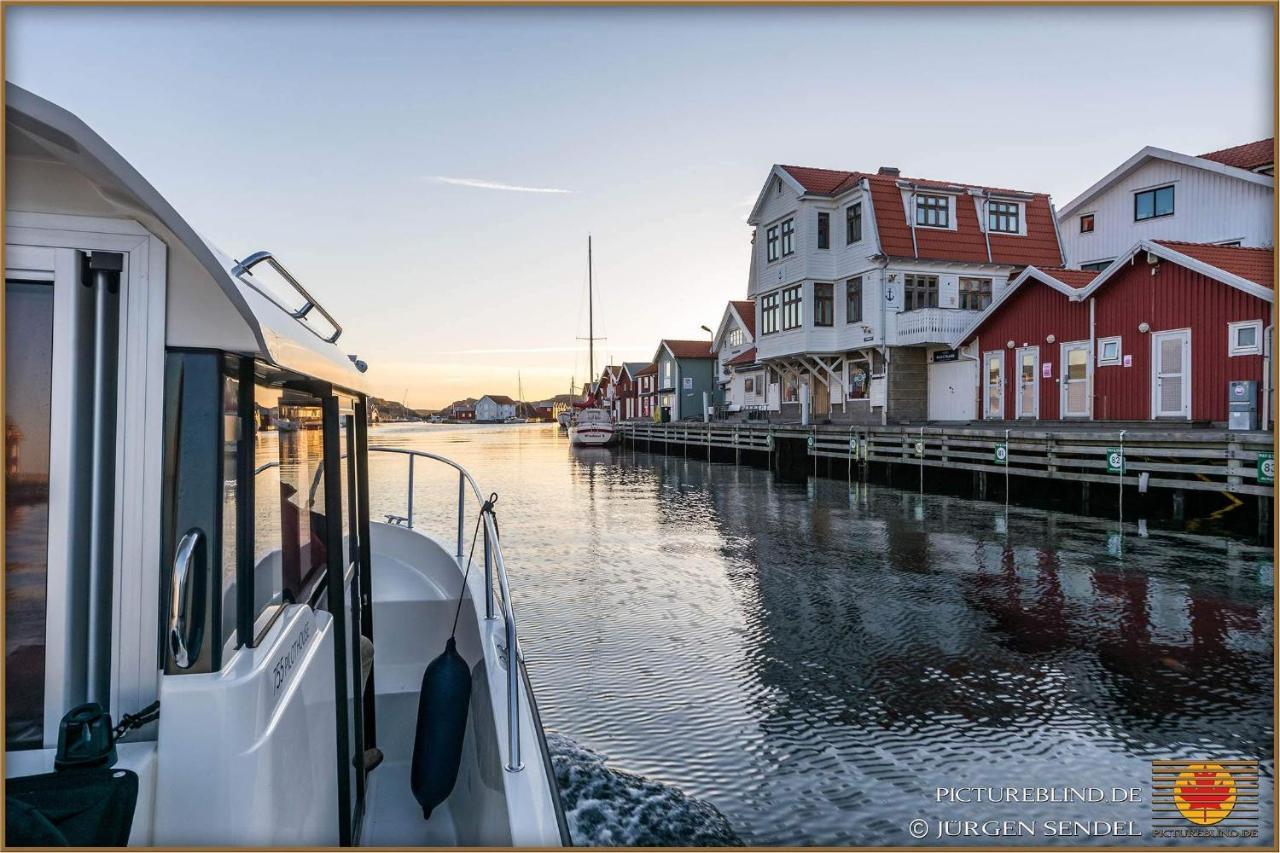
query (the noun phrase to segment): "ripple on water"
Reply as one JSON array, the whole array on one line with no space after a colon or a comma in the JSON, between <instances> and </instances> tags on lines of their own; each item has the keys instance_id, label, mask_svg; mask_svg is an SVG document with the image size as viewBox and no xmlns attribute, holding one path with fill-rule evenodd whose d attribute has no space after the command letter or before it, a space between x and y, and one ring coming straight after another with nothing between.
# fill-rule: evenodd
<instances>
[{"instance_id":1,"label":"ripple on water","mask_svg":"<svg viewBox=\"0 0 1280 853\"><path fill-rule=\"evenodd\" d=\"M574 807L582 839L629 844L682 795L722 816L737 837L750 844L910 845L909 820L1005 818L979 807L936 803L935 787L970 785L1149 785L1152 758L1256 756L1262 760L1261 812L1271 814L1272 791L1272 551L1216 537L1131 532L1123 549L1108 549L1115 522L960 499L824 481L806 486L782 485L761 469L625 451L574 454L553 427L377 428L404 446L441 450L469 467L485 490L497 490L505 553L530 673L546 725L609 756L609 761L567 745L579 792ZM450 538L456 480L431 480L419 467L416 512ZM393 495L385 511L403 510L404 465L372 461L373 492ZM1146 804L1089 812L1088 819L1150 821ZM1042 820L1081 816L1032 804L1015 817ZM695 807L680 831L701 832ZM698 842L666 835L673 846Z\"/></svg>"}]
</instances>

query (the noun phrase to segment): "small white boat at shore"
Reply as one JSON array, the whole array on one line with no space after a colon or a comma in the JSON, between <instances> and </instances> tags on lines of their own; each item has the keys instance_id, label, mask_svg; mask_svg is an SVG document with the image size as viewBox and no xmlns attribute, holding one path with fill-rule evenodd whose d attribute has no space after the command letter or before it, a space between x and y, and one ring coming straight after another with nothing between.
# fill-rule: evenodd
<instances>
[{"instance_id":1,"label":"small white boat at shore","mask_svg":"<svg viewBox=\"0 0 1280 853\"><path fill-rule=\"evenodd\" d=\"M611 413L604 409L592 408L579 411L568 429L571 446L605 446L612 445L618 437Z\"/></svg>"}]
</instances>

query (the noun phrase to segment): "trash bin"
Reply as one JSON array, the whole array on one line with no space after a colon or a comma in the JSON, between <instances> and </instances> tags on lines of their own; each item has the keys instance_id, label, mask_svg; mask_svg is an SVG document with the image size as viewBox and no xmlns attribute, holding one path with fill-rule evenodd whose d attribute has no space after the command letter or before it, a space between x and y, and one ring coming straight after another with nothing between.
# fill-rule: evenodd
<instances>
[{"instance_id":1,"label":"trash bin","mask_svg":"<svg viewBox=\"0 0 1280 853\"><path fill-rule=\"evenodd\" d=\"M669 423L671 420L671 406L661 406L661 419L662 423Z\"/></svg>"},{"instance_id":2,"label":"trash bin","mask_svg":"<svg viewBox=\"0 0 1280 853\"><path fill-rule=\"evenodd\" d=\"M1235 431L1249 431L1258 429L1258 402L1257 381L1229 381L1228 396L1228 429Z\"/></svg>"}]
</instances>

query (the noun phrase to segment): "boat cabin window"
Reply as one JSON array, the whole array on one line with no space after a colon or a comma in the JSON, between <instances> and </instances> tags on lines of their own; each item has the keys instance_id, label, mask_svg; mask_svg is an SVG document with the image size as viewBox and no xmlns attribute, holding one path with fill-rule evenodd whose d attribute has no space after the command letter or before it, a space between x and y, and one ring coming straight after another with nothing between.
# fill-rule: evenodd
<instances>
[{"instance_id":1,"label":"boat cabin window","mask_svg":"<svg viewBox=\"0 0 1280 853\"><path fill-rule=\"evenodd\" d=\"M5 657L6 749L42 746L43 739L46 613L48 562L50 443L54 290L52 281L7 280L5 288L5 440L6 462L5 499Z\"/></svg>"},{"instance_id":2,"label":"boat cabin window","mask_svg":"<svg viewBox=\"0 0 1280 853\"><path fill-rule=\"evenodd\" d=\"M259 639L283 604L309 601L327 562L321 400L308 392L286 387L275 387L258 382L254 385L253 410L255 439L253 449L254 492L253 605L254 642Z\"/></svg>"}]
</instances>

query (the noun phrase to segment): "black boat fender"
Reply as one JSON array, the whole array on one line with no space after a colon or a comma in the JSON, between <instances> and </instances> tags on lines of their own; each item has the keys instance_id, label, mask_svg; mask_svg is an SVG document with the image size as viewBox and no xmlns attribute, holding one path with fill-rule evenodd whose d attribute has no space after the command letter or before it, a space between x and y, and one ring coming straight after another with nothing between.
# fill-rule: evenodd
<instances>
[{"instance_id":1,"label":"black boat fender","mask_svg":"<svg viewBox=\"0 0 1280 853\"><path fill-rule=\"evenodd\" d=\"M429 664L424 674L421 687L411 768L411 788L416 799L423 808L424 819L429 819L432 810L445 800L454 788L459 770L471 695L471 676L467 664L457 651L455 638L450 637L443 652Z\"/></svg>"}]
</instances>

